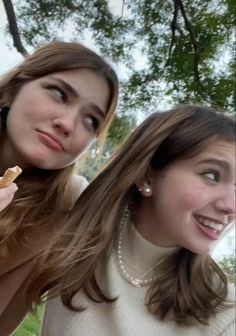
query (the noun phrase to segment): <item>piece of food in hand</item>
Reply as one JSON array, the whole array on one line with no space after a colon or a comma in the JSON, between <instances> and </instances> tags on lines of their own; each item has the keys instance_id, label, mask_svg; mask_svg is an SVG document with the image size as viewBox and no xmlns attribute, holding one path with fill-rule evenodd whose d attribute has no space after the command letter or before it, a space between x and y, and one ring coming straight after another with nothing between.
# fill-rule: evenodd
<instances>
[{"instance_id":1,"label":"piece of food in hand","mask_svg":"<svg viewBox=\"0 0 236 336\"><path fill-rule=\"evenodd\" d=\"M6 170L1 180L0 181L0 188L4 188L7 187L14 182L15 179L21 174L22 170L20 167L16 166L15 167L9 168Z\"/></svg>"}]
</instances>

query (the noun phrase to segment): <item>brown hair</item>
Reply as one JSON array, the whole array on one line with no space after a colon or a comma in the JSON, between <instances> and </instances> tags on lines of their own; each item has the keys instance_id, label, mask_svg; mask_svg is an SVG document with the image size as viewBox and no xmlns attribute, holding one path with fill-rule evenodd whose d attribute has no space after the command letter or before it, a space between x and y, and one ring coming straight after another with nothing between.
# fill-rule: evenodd
<instances>
[{"instance_id":1,"label":"brown hair","mask_svg":"<svg viewBox=\"0 0 236 336\"><path fill-rule=\"evenodd\" d=\"M103 145L107 132L113 120L117 103L118 89L118 80L116 74L111 66L106 62L101 57L91 50L79 43L69 42L52 42L38 49L31 55L26 58L24 62L1 78L0 83L0 108L11 105L17 94L23 85L31 81L56 72L61 72L74 69L82 69L87 68L99 74L107 81L110 92L110 99L106 116L102 129L98 137L99 144Z\"/></svg>"},{"instance_id":2,"label":"brown hair","mask_svg":"<svg viewBox=\"0 0 236 336\"><path fill-rule=\"evenodd\" d=\"M12 203L0 213L0 220L1 224L0 235L0 239L1 247L0 254L4 253L7 254L14 243L21 242L22 245L26 240L30 241L29 233L41 225L48 225L59 224L62 217L71 209L75 199L75 194L73 193L72 178L74 171L74 164L59 170L45 170L37 168L27 169L20 176L17 180L17 183L19 188ZM0 108L5 111L4 107L10 107L21 88L29 82L52 73L65 71L75 69L82 69L87 68L102 76L107 83L110 91L110 98L104 123L98 136L99 146L103 145L108 130L114 117L117 104L118 94L118 80L116 74L110 65L94 52L79 43L67 42L53 42L35 51L32 55L28 56L21 64L1 78L0 83ZM7 130L8 129L0 128L0 142ZM8 115L1 115L0 109L0 119L6 119ZM3 120L2 125L6 124Z\"/></svg>"},{"instance_id":3,"label":"brown hair","mask_svg":"<svg viewBox=\"0 0 236 336\"><path fill-rule=\"evenodd\" d=\"M60 289L63 302L67 307L73 310L81 309L73 305L72 298L77 291L83 288L89 297L96 302L111 301L99 287L99 280L95 278L95 271L100 263L104 262L117 235L124 208L137 195L136 182L144 176L151 164L154 169L162 169L176 160L196 155L211 141L217 139L229 142L234 142L235 136L234 122L230 118L207 107L180 106L164 113L155 113L145 120L131 135L124 143L104 169L88 187L77 201L64 227L64 233L54 244L50 253L41 264L42 275L36 282L44 283L41 288L47 289L53 287L52 296ZM192 319L204 323L221 308L225 306L225 302L227 291L227 278L210 256L201 256L181 248L177 253L173 254L158 270L159 275L156 283L149 288L147 299L147 304L150 311L164 320L171 312L176 322L186 324ZM213 283L216 278L220 284L214 288ZM54 270L48 268L48 263L54 266ZM44 281L46 273L50 282Z\"/></svg>"}]
</instances>

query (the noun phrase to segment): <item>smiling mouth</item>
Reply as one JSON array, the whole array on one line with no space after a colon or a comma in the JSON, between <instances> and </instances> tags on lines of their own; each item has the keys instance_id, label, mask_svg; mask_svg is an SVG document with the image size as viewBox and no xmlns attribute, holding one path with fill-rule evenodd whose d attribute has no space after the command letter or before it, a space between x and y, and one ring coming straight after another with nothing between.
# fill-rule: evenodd
<instances>
[{"instance_id":1,"label":"smiling mouth","mask_svg":"<svg viewBox=\"0 0 236 336\"><path fill-rule=\"evenodd\" d=\"M220 223L216 223L216 221L214 221L208 218L204 217L200 215L196 215L194 216L198 223L205 228L212 230L215 233L219 234L224 230L225 226L225 225Z\"/></svg>"}]
</instances>

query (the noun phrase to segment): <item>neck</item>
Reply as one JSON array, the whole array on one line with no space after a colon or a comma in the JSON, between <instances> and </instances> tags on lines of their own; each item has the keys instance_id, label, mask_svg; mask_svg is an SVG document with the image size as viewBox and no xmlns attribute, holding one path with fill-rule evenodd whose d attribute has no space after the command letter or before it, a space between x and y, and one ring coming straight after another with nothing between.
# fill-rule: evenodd
<instances>
[{"instance_id":1,"label":"neck","mask_svg":"<svg viewBox=\"0 0 236 336\"><path fill-rule=\"evenodd\" d=\"M160 247L173 248L177 247L176 246L176 245L170 242L169 237L166 236L166 233L161 231L159 226L156 220L155 213L153 213L153 211L152 207L149 202L145 202L145 199L141 204L135 211L133 220L135 228L142 237L151 243Z\"/></svg>"},{"instance_id":2,"label":"neck","mask_svg":"<svg viewBox=\"0 0 236 336\"><path fill-rule=\"evenodd\" d=\"M176 251L176 248L163 248L153 244L142 236L136 229L130 219L130 213L125 211L121 221L120 231L117 243L117 256L119 269L122 276L135 287L141 287L149 285L156 279L156 273L160 264L162 264L168 257L172 253Z\"/></svg>"}]
</instances>

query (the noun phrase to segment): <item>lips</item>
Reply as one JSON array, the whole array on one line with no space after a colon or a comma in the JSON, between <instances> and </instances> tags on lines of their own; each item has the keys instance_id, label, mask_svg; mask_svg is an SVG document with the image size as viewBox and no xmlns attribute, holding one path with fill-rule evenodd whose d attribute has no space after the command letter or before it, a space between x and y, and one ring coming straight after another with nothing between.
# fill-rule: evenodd
<instances>
[{"instance_id":1,"label":"lips","mask_svg":"<svg viewBox=\"0 0 236 336\"><path fill-rule=\"evenodd\" d=\"M62 144L58 138L52 134L42 131L37 131L38 136L41 142L45 145L51 149L55 151L63 151L65 150Z\"/></svg>"},{"instance_id":2,"label":"lips","mask_svg":"<svg viewBox=\"0 0 236 336\"><path fill-rule=\"evenodd\" d=\"M219 221L218 221L208 218L198 215L196 215L195 218L204 226L212 228L214 230L218 231L222 231L224 227L224 224Z\"/></svg>"},{"instance_id":3,"label":"lips","mask_svg":"<svg viewBox=\"0 0 236 336\"><path fill-rule=\"evenodd\" d=\"M194 217L198 225L199 230L206 236L211 239L213 240L217 240L224 229L225 227L225 223L221 222L220 220L216 220L211 218L200 215L195 215Z\"/></svg>"}]
</instances>

